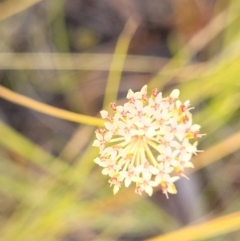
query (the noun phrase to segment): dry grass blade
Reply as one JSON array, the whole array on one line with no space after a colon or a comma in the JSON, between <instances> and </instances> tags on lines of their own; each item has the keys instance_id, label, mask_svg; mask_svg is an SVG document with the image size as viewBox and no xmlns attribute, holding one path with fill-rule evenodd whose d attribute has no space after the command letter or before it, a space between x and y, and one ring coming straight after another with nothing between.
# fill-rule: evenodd
<instances>
[{"instance_id":1,"label":"dry grass blade","mask_svg":"<svg viewBox=\"0 0 240 241\"><path fill-rule=\"evenodd\" d=\"M64 70L84 70L109 71L109 67L110 67L113 56L112 54L84 53L55 53L39 52L37 53L0 53L0 69L14 69L18 70L27 69L27 70L40 69L49 70L47 69ZM159 67L165 64L169 60L165 58L149 56L145 56L123 55L122 51L119 51L120 53L114 55L115 65L112 62L111 71L127 71L145 73L154 73L159 71ZM120 65L119 62L124 61L124 65Z\"/></svg>"},{"instance_id":2,"label":"dry grass blade","mask_svg":"<svg viewBox=\"0 0 240 241\"><path fill-rule=\"evenodd\" d=\"M232 232L240 229L240 212L236 212L236 213L231 214L202 223L191 226L186 227L176 231L150 239L146 240L147 241L174 241L172 240L190 241L199 240L213 237Z\"/></svg>"},{"instance_id":3,"label":"dry grass blade","mask_svg":"<svg viewBox=\"0 0 240 241\"><path fill-rule=\"evenodd\" d=\"M233 22L239 17L239 12L240 2L236 1L234 4L230 4L229 8L226 9L220 13L207 25L200 31L192 37L192 38L188 43L186 47L191 53L192 56L209 44L217 35L225 29ZM228 12L231 12L231 15L229 16ZM228 19L226 18L229 17Z\"/></svg>"},{"instance_id":4,"label":"dry grass blade","mask_svg":"<svg viewBox=\"0 0 240 241\"><path fill-rule=\"evenodd\" d=\"M159 76L161 76L163 72L167 71L173 67L177 62L179 66L178 56L180 56L186 52L189 54L188 58L182 60L179 70L174 73L175 77L181 70L189 61L196 53L205 47L219 34L231 24L239 17L240 2L236 1L229 5L229 9L225 9L220 13L200 31L196 33L182 49L176 55L168 64L164 66L164 68L159 71L157 75L153 77L149 84L150 88L154 88L157 86L164 86L168 82L170 78L161 79L161 84L159 84ZM228 20L227 17L229 12L232 12Z\"/></svg>"},{"instance_id":5,"label":"dry grass blade","mask_svg":"<svg viewBox=\"0 0 240 241\"><path fill-rule=\"evenodd\" d=\"M110 67L105 94L103 106L107 106L111 102L113 102L117 100L118 91L121 79L121 75L123 70L128 50L129 45L134 34L138 26L138 23L132 18L130 18L127 22L123 31L119 37L116 46L115 52L113 56L112 62ZM117 57L120 53L123 56L120 59ZM114 71L117 67L120 71Z\"/></svg>"},{"instance_id":6,"label":"dry grass blade","mask_svg":"<svg viewBox=\"0 0 240 241\"><path fill-rule=\"evenodd\" d=\"M227 138L220 142L209 148L205 151L199 155L194 158L193 160L195 167L194 171L195 171L202 168L207 166L220 159L234 152L240 148L240 132L237 133Z\"/></svg>"},{"instance_id":7,"label":"dry grass blade","mask_svg":"<svg viewBox=\"0 0 240 241\"><path fill-rule=\"evenodd\" d=\"M14 1L6 1L2 3L0 3L0 21L10 17L32 6L37 3L43 1L41 0L24 0L18 1L20 0L16 0Z\"/></svg>"}]
</instances>

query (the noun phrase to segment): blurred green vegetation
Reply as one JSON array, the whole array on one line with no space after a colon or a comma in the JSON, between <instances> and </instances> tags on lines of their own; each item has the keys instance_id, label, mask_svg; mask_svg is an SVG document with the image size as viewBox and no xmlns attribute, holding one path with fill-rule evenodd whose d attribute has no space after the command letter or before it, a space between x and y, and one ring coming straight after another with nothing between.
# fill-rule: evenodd
<instances>
[{"instance_id":1,"label":"blurred green vegetation","mask_svg":"<svg viewBox=\"0 0 240 241\"><path fill-rule=\"evenodd\" d=\"M180 7L178 0L148 2L147 7L130 0L127 6L123 1L114 3L107 1L96 3L92 1L21 1L5 0L0 3L0 30L1 34L0 49L0 84L15 92L51 106L88 116L98 117L99 111L111 102L123 103L128 89L138 90L146 83L149 90L156 87L166 95L174 88L179 88L181 92L180 99L189 99L194 107L194 121L202 126L202 132L208 135L200 140L200 148L206 151L194 159L195 169L191 171L190 181L182 180L177 183L179 193L168 200L157 189L152 198L136 195L132 189L122 189L115 197L99 167L95 166L93 160L98 154L98 149L91 146L94 136L95 127L89 126L80 119L60 118L53 112L37 113L34 105L29 109L16 105L17 99L4 98L0 88L0 141L0 231L1 241L35 241L136 240L168 240L167 235L174 235L175 230L184 231L185 226L189 224L195 225L191 237L178 235L178 240L235 241L240 240L239 221L226 215L240 211L239 200L240 166L239 162L240 132L239 120L240 116L240 1L185 1ZM222 216L221 228L205 225L204 237L199 235L197 231L199 223L208 223Z\"/></svg>"}]
</instances>

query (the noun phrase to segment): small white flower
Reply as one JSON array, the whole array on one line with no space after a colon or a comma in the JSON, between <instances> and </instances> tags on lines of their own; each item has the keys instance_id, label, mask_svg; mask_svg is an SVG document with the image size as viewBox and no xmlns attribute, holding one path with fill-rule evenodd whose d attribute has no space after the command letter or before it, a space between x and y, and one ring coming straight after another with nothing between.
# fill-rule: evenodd
<instances>
[{"instance_id":1,"label":"small white flower","mask_svg":"<svg viewBox=\"0 0 240 241\"><path fill-rule=\"evenodd\" d=\"M158 141L159 142L158 149L159 149L161 153L165 153L165 150L169 147L173 146L174 148L174 143L176 146L178 144L181 145L179 143L175 141L174 141L174 135L170 134L166 134L166 135L160 137ZM175 143L175 142L178 143L176 145Z\"/></svg>"},{"instance_id":2,"label":"small white flower","mask_svg":"<svg viewBox=\"0 0 240 241\"><path fill-rule=\"evenodd\" d=\"M168 148L167 146L163 154L160 154L157 158L158 161L161 162L167 163L170 164L175 161L177 156L179 153L179 151L177 150L172 150L172 148L168 146Z\"/></svg>"},{"instance_id":3,"label":"small white flower","mask_svg":"<svg viewBox=\"0 0 240 241\"><path fill-rule=\"evenodd\" d=\"M138 178L136 186L135 192L141 195L144 190L150 197L152 195L153 191L153 186L155 186L155 181L152 181L151 179L151 175L149 172L149 174L142 177L143 178Z\"/></svg>"},{"instance_id":4,"label":"small white flower","mask_svg":"<svg viewBox=\"0 0 240 241\"><path fill-rule=\"evenodd\" d=\"M102 171L102 174L105 175L113 176L115 172L119 170L121 167L121 166L116 164L115 160L113 160L109 159L103 166L104 167Z\"/></svg>"},{"instance_id":5,"label":"small white flower","mask_svg":"<svg viewBox=\"0 0 240 241\"><path fill-rule=\"evenodd\" d=\"M197 148L197 142L191 143L191 139L196 139L203 136L200 132L200 126L196 124L192 124L192 116L190 112L191 109L189 100L182 102L178 99L180 91L176 89L172 91L168 97L163 97L161 92L158 93L157 89L153 90L149 99L147 96L147 87L145 84L139 92L135 92L129 90L127 96L128 102L121 106L111 103L110 106L114 113L112 116L106 109L100 112L102 117L105 121L105 128L101 128L96 131L96 139L92 144L100 149L100 156L94 159L94 162L103 168L102 174L110 176L109 182L113 189L115 195L121 187L122 183L127 187L135 182L135 192L140 195L144 192L151 196L153 192L153 188L160 185L163 193L168 197L168 193L175 194L177 191L174 182L179 179L179 175L187 178L184 172L185 168L193 168L191 161L191 156L200 152Z\"/></svg>"},{"instance_id":6,"label":"small white flower","mask_svg":"<svg viewBox=\"0 0 240 241\"><path fill-rule=\"evenodd\" d=\"M111 139L112 135L112 134L113 133L109 132L105 134L96 133L97 141L96 139L93 143L93 146L99 147L100 151L100 154L104 148L106 143Z\"/></svg>"},{"instance_id":7,"label":"small white flower","mask_svg":"<svg viewBox=\"0 0 240 241\"><path fill-rule=\"evenodd\" d=\"M141 171L139 168L132 166L134 165L129 165L128 168L128 170L124 172L123 170L123 176L125 176L125 178L124 183L126 187L130 186L131 182L135 182L135 180L140 176L138 175L142 172Z\"/></svg>"},{"instance_id":8,"label":"small white flower","mask_svg":"<svg viewBox=\"0 0 240 241\"><path fill-rule=\"evenodd\" d=\"M119 190L120 188L124 177L119 173L116 172L109 180L108 182L110 183L110 186L114 185L113 186L113 193L116 194Z\"/></svg>"},{"instance_id":9,"label":"small white flower","mask_svg":"<svg viewBox=\"0 0 240 241\"><path fill-rule=\"evenodd\" d=\"M160 183L169 181L170 177L170 173L175 169L168 163L164 163L163 162L159 163L158 167L158 171L155 179L156 181L156 182Z\"/></svg>"}]
</instances>

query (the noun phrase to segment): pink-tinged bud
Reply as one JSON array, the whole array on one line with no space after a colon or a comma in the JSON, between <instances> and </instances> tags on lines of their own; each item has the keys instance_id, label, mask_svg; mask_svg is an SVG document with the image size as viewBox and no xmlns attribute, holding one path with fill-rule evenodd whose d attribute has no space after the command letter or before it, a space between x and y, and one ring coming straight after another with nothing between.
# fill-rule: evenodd
<instances>
[{"instance_id":1,"label":"pink-tinged bud","mask_svg":"<svg viewBox=\"0 0 240 241\"><path fill-rule=\"evenodd\" d=\"M138 195L142 195L142 189L140 185L138 184L137 184L135 189L135 193L140 194Z\"/></svg>"},{"instance_id":2,"label":"pink-tinged bud","mask_svg":"<svg viewBox=\"0 0 240 241\"><path fill-rule=\"evenodd\" d=\"M113 117L110 115L108 115L106 119L111 122L113 121Z\"/></svg>"},{"instance_id":3,"label":"pink-tinged bud","mask_svg":"<svg viewBox=\"0 0 240 241\"><path fill-rule=\"evenodd\" d=\"M184 123L186 124L189 120L189 117L186 115L185 117L184 115L183 122Z\"/></svg>"},{"instance_id":4,"label":"pink-tinged bud","mask_svg":"<svg viewBox=\"0 0 240 241\"><path fill-rule=\"evenodd\" d=\"M114 111L116 111L116 104L114 103L110 103L110 108Z\"/></svg>"},{"instance_id":5,"label":"pink-tinged bud","mask_svg":"<svg viewBox=\"0 0 240 241\"><path fill-rule=\"evenodd\" d=\"M184 173L184 172L179 170L178 173L178 175L183 177L187 179L188 181L189 179Z\"/></svg>"},{"instance_id":6,"label":"pink-tinged bud","mask_svg":"<svg viewBox=\"0 0 240 241\"><path fill-rule=\"evenodd\" d=\"M106 129L100 128L96 130L96 133L98 133L102 135L104 135L106 133Z\"/></svg>"},{"instance_id":7,"label":"pink-tinged bud","mask_svg":"<svg viewBox=\"0 0 240 241\"><path fill-rule=\"evenodd\" d=\"M146 101L148 99L147 96L147 85L144 85L141 90L140 93L141 93L141 97L142 101Z\"/></svg>"},{"instance_id":8,"label":"pink-tinged bud","mask_svg":"<svg viewBox=\"0 0 240 241\"><path fill-rule=\"evenodd\" d=\"M193 132L193 137L195 138L199 138L200 137L199 132L195 132L194 134Z\"/></svg>"},{"instance_id":9,"label":"pink-tinged bud","mask_svg":"<svg viewBox=\"0 0 240 241\"><path fill-rule=\"evenodd\" d=\"M155 89L152 90L152 96L155 97L158 95L158 91L156 87Z\"/></svg>"},{"instance_id":10,"label":"pink-tinged bud","mask_svg":"<svg viewBox=\"0 0 240 241\"><path fill-rule=\"evenodd\" d=\"M166 198L169 199L167 187L163 186L162 189L162 193L165 194Z\"/></svg>"},{"instance_id":11,"label":"pink-tinged bud","mask_svg":"<svg viewBox=\"0 0 240 241\"><path fill-rule=\"evenodd\" d=\"M181 105L180 108L182 112L185 112L186 110L187 109L185 105Z\"/></svg>"}]
</instances>

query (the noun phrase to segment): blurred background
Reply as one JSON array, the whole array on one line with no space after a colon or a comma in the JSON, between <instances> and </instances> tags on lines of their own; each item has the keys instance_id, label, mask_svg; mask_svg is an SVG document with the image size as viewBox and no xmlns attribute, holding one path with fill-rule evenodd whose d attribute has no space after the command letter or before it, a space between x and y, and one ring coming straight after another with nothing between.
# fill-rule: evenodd
<instances>
[{"instance_id":1,"label":"blurred background","mask_svg":"<svg viewBox=\"0 0 240 241\"><path fill-rule=\"evenodd\" d=\"M240 210L240 164L239 160L240 134L240 0L153 0L149 1L139 0L100 1L88 0L0 0L0 85L12 91L51 106L77 113L97 117L100 110L107 109L110 102L124 103L128 89L139 90L144 84L148 84L148 89L158 88L166 96L174 87L181 90L180 100L190 100L194 107L194 122L202 126L202 132L208 135L200 140L199 148L206 151L192 160L196 168L189 173L190 180L182 179L176 183L178 195L170 195L169 201L156 189L152 197L136 195L133 189L122 188L118 194L114 196L107 180L101 173L101 169L92 162L98 154L98 149L91 146L93 141L96 127L56 118L16 104L19 100L9 96L10 101L0 93L0 156L0 239L6 241L66 241L111 240L128 241L153 239L159 241L162 235L189 225L214 219ZM225 232L206 235L205 239L197 235L191 240L226 241L240 241L240 224ZM177 236L179 241L185 241L187 236ZM233 221L228 220L229 225L234 226Z\"/></svg>"}]
</instances>

